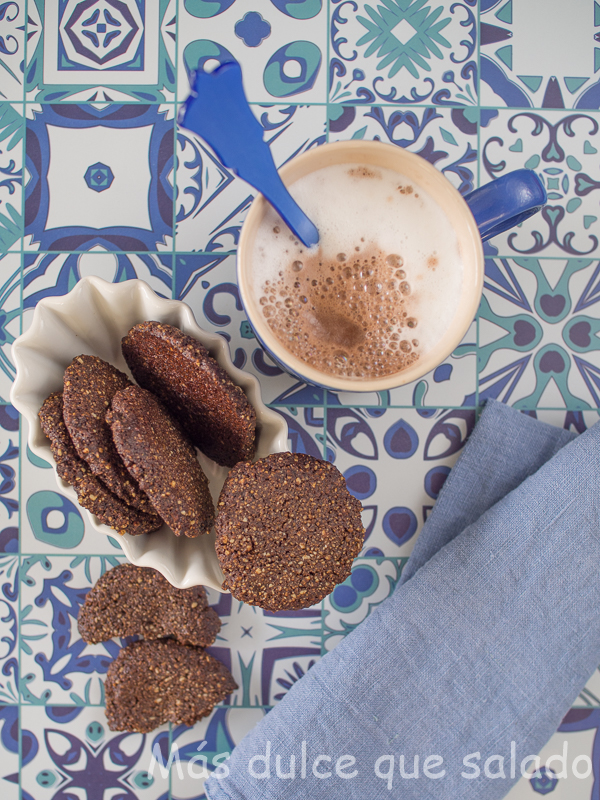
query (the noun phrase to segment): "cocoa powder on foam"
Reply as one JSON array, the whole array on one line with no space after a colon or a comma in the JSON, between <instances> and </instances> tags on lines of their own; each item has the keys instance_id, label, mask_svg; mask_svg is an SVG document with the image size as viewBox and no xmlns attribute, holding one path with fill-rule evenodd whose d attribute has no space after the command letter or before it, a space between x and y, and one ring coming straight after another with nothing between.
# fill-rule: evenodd
<instances>
[{"instance_id":1,"label":"cocoa powder on foam","mask_svg":"<svg viewBox=\"0 0 600 800\"><path fill-rule=\"evenodd\" d=\"M351 252L338 254L335 259L325 258L320 251L303 255L281 268L277 280L265 281L259 302L262 313L273 333L292 354L320 371L342 377L381 377L401 371L418 359L417 319L411 312L410 277L399 254L387 254L372 246L366 247L360 243Z\"/></svg>"}]
</instances>

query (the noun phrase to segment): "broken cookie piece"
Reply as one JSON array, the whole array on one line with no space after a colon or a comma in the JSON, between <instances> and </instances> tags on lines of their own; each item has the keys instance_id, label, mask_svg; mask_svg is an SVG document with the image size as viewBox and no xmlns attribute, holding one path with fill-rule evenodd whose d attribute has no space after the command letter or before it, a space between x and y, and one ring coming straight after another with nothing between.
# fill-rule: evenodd
<instances>
[{"instance_id":1,"label":"broken cookie piece","mask_svg":"<svg viewBox=\"0 0 600 800\"><path fill-rule=\"evenodd\" d=\"M98 517L100 521L122 534L138 535L156 530L162 526L163 521L157 514L140 511L128 505L108 489L92 472L86 462L79 458L63 420L63 394L56 391L47 398L38 414L42 429L50 441L52 453L56 463L58 476L72 486L77 493L79 504Z\"/></svg>"},{"instance_id":2,"label":"broken cookie piece","mask_svg":"<svg viewBox=\"0 0 600 800\"><path fill-rule=\"evenodd\" d=\"M136 642L122 649L116 659L109 666L105 683L106 699L106 714L110 730L147 733L165 723L192 725L210 713L215 705L221 701L237 687L228 669L221 663L200 649L180 644L170 639Z\"/></svg>"},{"instance_id":3,"label":"broken cookie piece","mask_svg":"<svg viewBox=\"0 0 600 800\"><path fill-rule=\"evenodd\" d=\"M207 480L198 461L194 448L184 437L164 407L151 393L140 387L132 385L113 395L111 408L106 415L117 451L127 468L150 499L154 508L177 535L192 537L209 533L214 521L214 508Z\"/></svg>"},{"instance_id":4,"label":"broken cookie piece","mask_svg":"<svg viewBox=\"0 0 600 800\"><path fill-rule=\"evenodd\" d=\"M175 589L157 570L126 564L122 564L104 573L88 594L78 616L78 628L83 641L94 644L113 638L137 635L146 639L156 639L171 636L183 644L205 647L213 643L221 627L219 616L208 604L204 587L197 586L186 589Z\"/></svg>"}]
</instances>

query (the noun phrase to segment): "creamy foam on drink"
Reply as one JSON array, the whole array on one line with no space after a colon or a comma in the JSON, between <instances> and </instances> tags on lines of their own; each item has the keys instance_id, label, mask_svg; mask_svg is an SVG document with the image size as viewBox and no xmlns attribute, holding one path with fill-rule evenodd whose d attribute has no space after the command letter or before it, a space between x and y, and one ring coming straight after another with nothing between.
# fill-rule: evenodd
<instances>
[{"instance_id":1,"label":"creamy foam on drink","mask_svg":"<svg viewBox=\"0 0 600 800\"><path fill-rule=\"evenodd\" d=\"M456 234L438 203L421 188L393 170L351 164L341 164L325 167L299 179L290 189L293 196L320 231L319 245L309 251L297 240L270 206L257 232L252 257L252 282L256 303L276 338L290 353L324 373L347 377L383 377L404 369L439 342L449 328L461 295L462 267Z\"/></svg>"}]
</instances>

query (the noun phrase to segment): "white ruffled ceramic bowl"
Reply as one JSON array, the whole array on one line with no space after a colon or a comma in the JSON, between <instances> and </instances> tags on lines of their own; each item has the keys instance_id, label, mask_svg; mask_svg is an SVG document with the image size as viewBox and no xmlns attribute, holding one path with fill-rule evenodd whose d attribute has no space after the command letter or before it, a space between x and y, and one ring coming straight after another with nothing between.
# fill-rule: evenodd
<instances>
[{"instance_id":1,"label":"white ruffled ceramic bowl","mask_svg":"<svg viewBox=\"0 0 600 800\"><path fill-rule=\"evenodd\" d=\"M29 446L36 455L55 466L49 443L41 428L37 415L42 403L49 394L62 388L64 371L74 357L81 354L97 355L131 376L120 348L121 339L135 324L147 320L154 320L173 325L202 343L237 385L241 386L256 411L257 419L257 459L272 453L287 450L287 425L281 416L267 408L262 401L257 378L233 366L226 340L221 336L204 331L197 325L191 310L184 302L159 298L143 280L133 280L112 284L95 277L83 278L66 296L42 299L37 305L30 328L14 342L12 350L17 375L11 391L11 402L29 422ZM154 568L160 572L176 587L184 588L200 584L220 591L223 577L214 548L215 534L194 538L176 537L167 525L150 534L121 536L83 508L97 533L117 538L128 560L137 565ZM200 453L199 460L208 480L215 503L228 471ZM60 491L77 504L76 491L56 475Z\"/></svg>"}]
</instances>

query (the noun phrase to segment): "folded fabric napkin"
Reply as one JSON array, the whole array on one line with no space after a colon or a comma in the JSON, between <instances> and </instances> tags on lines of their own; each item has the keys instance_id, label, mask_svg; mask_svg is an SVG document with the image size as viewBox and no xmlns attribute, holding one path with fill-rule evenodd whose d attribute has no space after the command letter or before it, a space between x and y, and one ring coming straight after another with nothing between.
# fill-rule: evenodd
<instances>
[{"instance_id":1,"label":"folded fabric napkin","mask_svg":"<svg viewBox=\"0 0 600 800\"><path fill-rule=\"evenodd\" d=\"M503 797L528 767L533 771L536 762L523 760L543 748L600 661L600 422L580 436L547 425L491 400L441 492L394 593L330 653L323 657L236 747L226 765L212 774L205 787L210 800L378 800L385 798L440 798L490 800Z\"/></svg>"}]
</instances>

